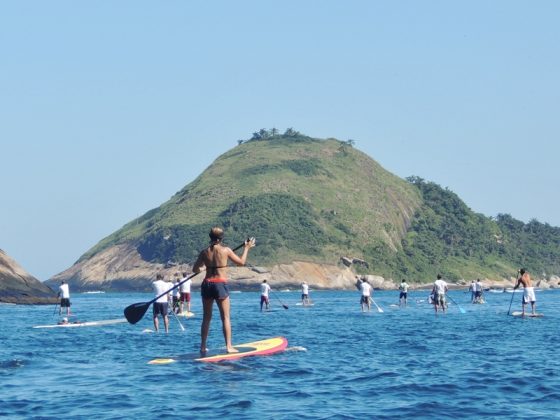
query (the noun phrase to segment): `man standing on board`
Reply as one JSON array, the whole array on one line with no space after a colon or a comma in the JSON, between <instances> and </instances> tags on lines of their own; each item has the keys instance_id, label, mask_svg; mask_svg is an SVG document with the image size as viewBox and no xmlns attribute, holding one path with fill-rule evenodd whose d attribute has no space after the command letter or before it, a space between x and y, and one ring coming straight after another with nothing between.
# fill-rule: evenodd
<instances>
[{"instance_id":1,"label":"man standing on board","mask_svg":"<svg viewBox=\"0 0 560 420\"><path fill-rule=\"evenodd\" d=\"M532 283L532 280L528 272L523 268L519 270L519 278L517 279L517 283L514 287L514 291L522 284L524 288L522 303L522 316L525 316L525 305L530 302L531 304L532 314L535 315L535 309L536 297Z\"/></svg>"},{"instance_id":2,"label":"man standing on board","mask_svg":"<svg viewBox=\"0 0 560 420\"><path fill-rule=\"evenodd\" d=\"M172 285L173 284L168 283L163 280L163 275L157 273L156 277L156 281L152 283L153 288L155 296L160 296L153 305L153 322L156 333L159 331L159 326L158 315L162 316L166 333L168 333L169 326L168 311L169 293L167 293Z\"/></svg>"},{"instance_id":3,"label":"man standing on board","mask_svg":"<svg viewBox=\"0 0 560 420\"><path fill-rule=\"evenodd\" d=\"M187 314L191 312L191 308L190 304L191 300L191 289L192 279L185 280L187 279L187 273L183 271L181 281L183 282L180 287L180 296L181 296L180 300L181 310L180 308L181 313L184 313L185 305L186 302L186 312Z\"/></svg>"},{"instance_id":4,"label":"man standing on board","mask_svg":"<svg viewBox=\"0 0 560 420\"><path fill-rule=\"evenodd\" d=\"M306 305L310 303L309 300L309 291L308 284L304 281L301 286L302 290L301 301L302 299L302 305Z\"/></svg>"},{"instance_id":5,"label":"man standing on board","mask_svg":"<svg viewBox=\"0 0 560 420\"><path fill-rule=\"evenodd\" d=\"M480 279L477 279L475 285L475 294L474 303L484 303L483 298L483 286L480 281Z\"/></svg>"},{"instance_id":6,"label":"man standing on board","mask_svg":"<svg viewBox=\"0 0 560 420\"><path fill-rule=\"evenodd\" d=\"M268 286L267 281L265 278L261 284L261 290L260 309L261 313L263 309L263 304L264 304L267 311L269 308L269 293L271 289L269 285Z\"/></svg>"},{"instance_id":7,"label":"man standing on board","mask_svg":"<svg viewBox=\"0 0 560 420\"><path fill-rule=\"evenodd\" d=\"M62 308L66 307L67 316L70 316L70 308L71 304L70 300L69 285L63 280L62 279L61 284L59 287L58 295L57 295L60 299L59 316L62 312Z\"/></svg>"},{"instance_id":8,"label":"man standing on board","mask_svg":"<svg viewBox=\"0 0 560 420\"><path fill-rule=\"evenodd\" d=\"M441 274L437 274L437 279L434 283L432 293L434 297L433 301L436 315L438 312L438 306L441 306L442 311L445 313L446 309L446 299L445 297L448 290L447 283L443 280Z\"/></svg>"},{"instance_id":9,"label":"man standing on board","mask_svg":"<svg viewBox=\"0 0 560 420\"><path fill-rule=\"evenodd\" d=\"M476 287L475 280L472 280L470 285L469 290L471 293L471 303L475 303L476 289Z\"/></svg>"},{"instance_id":10,"label":"man standing on board","mask_svg":"<svg viewBox=\"0 0 560 420\"><path fill-rule=\"evenodd\" d=\"M227 285L228 278L227 273L227 264L229 260L238 266L244 266L250 249L255 246L255 242L254 238L247 239L244 244L244 249L241 257L235 254L232 249L222 244L224 234L223 229L219 227L213 227L209 234L211 242L208 248L200 252L199 256L193 267L193 273L199 273L202 269L202 267L206 267L206 275L201 285L201 294L203 306L203 318L201 326L201 344L200 351L203 356L207 351L206 345L212 316L212 312L214 301L217 304L222 322L222 328L228 354L229 353L235 353L239 351L233 347L232 342L230 315L230 304L229 291Z\"/></svg>"},{"instance_id":11,"label":"man standing on board","mask_svg":"<svg viewBox=\"0 0 560 420\"><path fill-rule=\"evenodd\" d=\"M370 303L372 287L365 279L362 279L361 282L360 288L362 293L360 303L362 312L365 312L365 308L366 306L369 313L370 309Z\"/></svg>"},{"instance_id":12,"label":"man standing on board","mask_svg":"<svg viewBox=\"0 0 560 420\"><path fill-rule=\"evenodd\" d=\"M404 305L406 308L407 304L407 297L409 285L406 283L405 279L403 279L399 287L400 292L399 297L399 306L401 306L404 300Z\"/></svg>"}]
</instances>

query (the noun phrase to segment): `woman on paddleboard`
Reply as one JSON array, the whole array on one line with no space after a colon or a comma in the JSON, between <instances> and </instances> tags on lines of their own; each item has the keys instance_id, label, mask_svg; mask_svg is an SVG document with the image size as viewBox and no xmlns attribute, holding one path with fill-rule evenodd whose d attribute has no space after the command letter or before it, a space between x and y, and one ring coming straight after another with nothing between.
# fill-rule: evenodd
<instances>
[{"instance_id":1,"label":"woman on paddleboard","mask_svg":"<svg viewBox=\"0 0 560 420\"><path fill-rule=\"evenodd\" d=\"M215 301L220 311L220 316L222 321L223 333L228 353L233 353L238 351L232 346L232 339L230 317L230 306L229 291L227 285L227 265L229 260L238 266L245 265L249 249L255 246L255 242L254 237L245 241L242 256L240 257L235 254L232 249L222 244L223 238L223 229L219 227L213 227L209 234L211 242L210 246L201 252L193 268L193 272L197 273L201 271L204 266L206 269L206 275L201 285L201 292L203 307L203 318L201 328L201 344L200 351L204 355L207 351L206 345L212 315L213 305Z\"/></svg>"}]
</instances>

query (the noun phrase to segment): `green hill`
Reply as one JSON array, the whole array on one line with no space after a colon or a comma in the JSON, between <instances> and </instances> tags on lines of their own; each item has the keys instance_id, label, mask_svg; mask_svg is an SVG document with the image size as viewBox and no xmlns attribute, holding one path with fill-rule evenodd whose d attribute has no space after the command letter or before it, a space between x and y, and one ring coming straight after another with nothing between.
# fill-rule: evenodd
<instances>
[{"instance_id":1,"label":"green hill","mask_svg":"<svg viewBox=\"0 0 560 420\"><path fill-rule=\"evenodd\" d=\"M269 265L297 260L332 264L347 256L364 260L369 264L368 272L394 278L406 277L416 281L431 281L438 272L451 279L480 277L499 278L512 276L520 265L538 273L556 274L560 272L560 230L534 221L526 225L504 214L494 219L473 212L453 192L416 177L404 180L386 171L375 161L355 148L352 141L313 139L288 129L283 135L263 130L219 157L196 179L159 207L150 211L104 239L79 259L86 260L110 246L126 243L134 245L145 261L187 263L193 261L201 248L208 242L208 229L214 225L223 225L229 245L236 245L250 235L257 237L258 245L250 255L254 264ZM357 271L367 268L356 266Z\"/></svg>"},{"instance_id":2,"label":"green hill","mask_svg":"<svg viewBox=\"0 0 560 420\"><path fill-rule=\"evenodd\" d=\"M252 260L259 264L290 262L295 259L319 262L337 262L343 254L363 258L364 245L372 238L377 238L390 249L397 250L414 213L421 203L420 194L414 186L386 171L375 161L346 142L331 139L321 140L295 134L256 139L244 142L221 156L196 179L161 206L148 212L103 240L79 259L87 259L109 246L129 241L134 242L144 259L153 262L175 261L180 263L192 261L201 247L208 242L208 229L213 225L224 225L229 244L238 244L248 235L256 236L259 245L252 253Z\"/></svg>"}]
</instances>

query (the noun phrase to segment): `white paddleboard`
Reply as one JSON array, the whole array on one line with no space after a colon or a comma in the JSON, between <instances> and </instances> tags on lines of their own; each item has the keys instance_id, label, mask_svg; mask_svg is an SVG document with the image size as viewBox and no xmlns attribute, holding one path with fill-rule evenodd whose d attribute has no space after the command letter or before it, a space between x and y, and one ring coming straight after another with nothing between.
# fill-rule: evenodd
<instances>
[{"instance_id":1,"label":"white paddleboard","mask_svg":"<svg viewBox=\"0 0 560 420\"><path fill-rule=\"evenodd\" d=\"M543 315L545 314L539 313L533 314L529 312L526 312L524 316L521 311L515 311L511 313L512 316L517 317L522 317L537 318L545 316Z\"/></svg>"},{"instance_id":2,"label":"white paddleboard","mask_svg":"<svg viewBox=\"0 0 560 420\"><path fill-rule=\"evenodd\" d=\"M72 328L81 327L100 326L116 324L122 323L126 323L128 321L125 319L115 319L111 320L106 320L83 322L71 322L58 324L44 325L32 326L36 329L55 328Z\"/></svg>"}]
</instances>

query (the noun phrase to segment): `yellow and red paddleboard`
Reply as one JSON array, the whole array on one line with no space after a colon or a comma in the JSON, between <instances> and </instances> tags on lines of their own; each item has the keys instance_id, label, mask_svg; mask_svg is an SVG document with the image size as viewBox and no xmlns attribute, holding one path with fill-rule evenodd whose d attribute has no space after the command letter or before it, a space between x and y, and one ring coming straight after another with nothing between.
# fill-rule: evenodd
<instances>
[{"instance_id":1,"label":"yellow and red paddleboard","mask_svg":"<svg viewBox=\"0 0 560 420\"><path fill-rule=\"evenodd\" d=\"M194 361L205 362L218 362L222 361L235 360L246 357L253 356L260 356L269 355L284 351L289 343L285 337L275 337L267 339L233 346L240 352L236 353L210 354L210 353L203 357L194 357ZM192 356L184 355L186 356L181 356L166 358L157 358L148 362L148 364L155 364L157 365L173 363L179 360L192 359Z\"/></svg>"}]
</instances>

